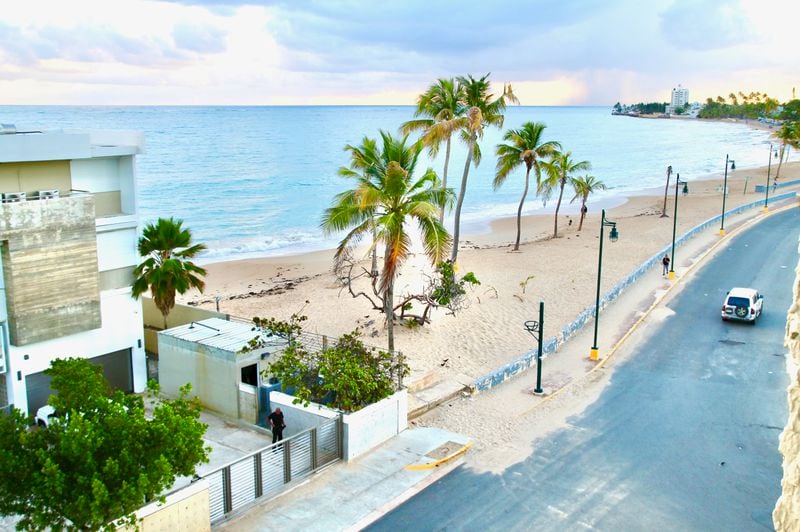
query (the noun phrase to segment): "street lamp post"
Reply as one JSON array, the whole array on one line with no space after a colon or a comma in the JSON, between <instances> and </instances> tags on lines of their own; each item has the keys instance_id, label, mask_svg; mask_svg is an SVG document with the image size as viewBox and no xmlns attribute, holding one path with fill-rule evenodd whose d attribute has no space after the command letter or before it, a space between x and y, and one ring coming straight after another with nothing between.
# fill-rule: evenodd
<instances>
[{"instance_id":1,"label":"street lamp post","mask_svg":"<svg viewBox=\"0 0 800 532\"><path fill-rule=\"evenodd\" d=\"M723 196L722 210L721 219L721 224L719 234L724 236L725 232L724 226L725 214L725 209L727 193L727 176L729 164L732 171L735 170L735 160L729 160L728 154L726 154L726 158L725 167L723 188L722 192Z\"/></svg>"},{"instance_id":2,"label":"street lamp post","mask_svg":"<svg viewBox=\"0 0 800 532\"><path fill-rule=\"evenodd\" d=\"M676 174L675 195L675 199L673 223L672 248L670 266L670 270L668 274L668 279L674 279L675 275L674 271L675 257L675 244L676 234L677 218L678 196L678 191L679 185L683 185L683 191L684 195L688 194L688 182L680 180L680 173Z\"/></svg>"},{"instance_id":3,"label":"street lamp post","mask_svg":"<svg viewBox=\"0 0 800 532\"><path fill-rule=\"evenodd\" d=\"M538 344L537 351L537 361L536 365L537 369L537 378L534 393L539 394L543 393L541 382L541 378L543 342L544 303L543 301L539 301L539 320L537 321L530 320L525 322L524 326L529 333L536 339Z\"/></svg>"},{"instance_id":4,"label":"street lamp post","mask_svg":"<svg viewBox=\"0 0 800 532\"><path fill-rule=\"evenodd\" d=\"M765 193L765 197L764 212L769 212L768 205L768 201L770 181L771 161L773 157L773 150L772 145L770 142L769 154L768 169L766 185Z\"/></svg>"},{"instance_id":5,"label":"street lamp post","mask_svg":"<svg viewBox=\"0 0 800 532\"><path fill-rule=\"evenodd\" d=\"M600 238L598 262L597 288L596 295L594 334L593 345L590 352L590 359L594 361L598 361L598 348L597 344L599 317L599 305L601 281L603 238L604 227L611 227L609 238L611 242L617 242L619 235L616 226L616 222L611 221L606 219L605 214L605 210L602 209L600 229Z\"/></svg>"}]
</instances>

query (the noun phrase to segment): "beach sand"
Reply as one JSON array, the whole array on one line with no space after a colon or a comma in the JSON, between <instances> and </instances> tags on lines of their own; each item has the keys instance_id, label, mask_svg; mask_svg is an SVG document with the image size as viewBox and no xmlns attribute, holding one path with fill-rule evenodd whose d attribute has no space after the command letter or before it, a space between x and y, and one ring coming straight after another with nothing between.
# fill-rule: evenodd
<instances>
[{"instance_id":1,"label":"beach sand","mask_svg":"<svg viewBox=\"0 0 800 532\"><path fill-rule=\"evenodd\" d=\"M412 373L408 382L439 378L476 379L532 350L534 341L522 324L527 320L537 319L539 300L546 303L545 337L550 337L594 302L596 287L600 212L591 206L581 232L577 231L578 215L559 215L559 238L552 239L553 215L528 216L522 220L522 244L518 252L512 252L516 221L513 217L492 222L490 232L464 237L458 256L459 274L472 271L482 284L470 293L470 305L456 316L447 315L442 308L433 312L431 323L421 327L395 327L396 348L406 354ZM207 265L205 294L189 293L179 298L179 302L215 309L215 296L220 296L220 311L250 320L253 316L287 319L294 313L306 314L305 330L334 337L361 327L366 343L385 349L386 333L383 317L364 299L354 299L340 287L331 270L333 251L329 250L295 256L234 261ZM606 216L618 223L619 241L604 244L602 286L604 292L671 241L673 225L674 175L667 203L669 217L661 218L664 188L630 196L625 203L608 211ZM679 197L677 235L722 212L721 174L701 181L690 181L690 193ZM739 169L729 173L727 210L765 197L754 192L756 183L765 183L767 167L756 169ZM397 296L419 288L432 267L417 253L408 260L397 277L395 292ZM800 179L800 163L783 164L780 182ZM735 226L738 216L726 216L726 228ZM678 247L675 268L685 265ZM800 187L782 187L776 193L790 192ZM746 195L744 189L746 176L750 177Z\"/></svg>"}]
</instances>

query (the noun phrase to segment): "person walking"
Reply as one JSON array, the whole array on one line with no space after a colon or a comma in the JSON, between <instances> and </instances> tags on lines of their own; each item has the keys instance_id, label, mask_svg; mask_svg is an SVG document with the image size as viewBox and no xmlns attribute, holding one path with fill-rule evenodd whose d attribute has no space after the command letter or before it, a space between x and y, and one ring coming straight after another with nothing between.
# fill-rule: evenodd
<instances>
[{"instance_id":1,"label":"person walking","mask_svg":"<svg viewBox=\"0 0 800 532\"><path fill-rule=\"evenodd\" d=\"M667 275L669 272L670 258L665 254L661 261L662 265L662 276Z\"/></svg>"},{"instance_id":2,"label":"person walking","mask_svg":"<svg viewBox=\"0 0 800 532\"><path fill-rule=\"evenodd\" d=\"M268 418L273 436L273 444L283 439L283 430L286 426L284 422L284 416L280 408L278 406L268 417Z\"/></svg>"}]
</instances>

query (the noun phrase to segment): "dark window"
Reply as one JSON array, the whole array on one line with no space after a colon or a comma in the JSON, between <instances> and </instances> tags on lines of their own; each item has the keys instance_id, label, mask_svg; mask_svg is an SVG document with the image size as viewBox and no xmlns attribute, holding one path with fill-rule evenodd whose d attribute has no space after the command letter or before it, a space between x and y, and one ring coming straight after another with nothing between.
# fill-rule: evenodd
<instances>
[{"instance_id":1,"label":"dark window","mask_svg":"<svg viewBox=\"0 0 800 532\"><path fill-rule=\"evenodd\" d=\"M246 366L241 368L241 383L248 384L254 386L258 386L258 379L257 364L252 364L254 365Z\"/></svg>"},{"instance_id":2,"label":"dark window","mask_svg":"<svg viewBox=\"0 0 800 532\"><path fill-rule=\"evenodd\" d=\"M750 303L749 298L739 297L729 297L728 300L727 305L732 306L736 306L749 307Z\"/></svg>"}]
</instances>

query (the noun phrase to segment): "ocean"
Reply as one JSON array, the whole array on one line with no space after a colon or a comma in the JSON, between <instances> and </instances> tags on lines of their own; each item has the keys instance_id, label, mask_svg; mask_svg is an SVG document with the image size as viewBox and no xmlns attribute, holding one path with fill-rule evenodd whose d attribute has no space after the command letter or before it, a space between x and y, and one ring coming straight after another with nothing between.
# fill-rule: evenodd
<instances>
[{"instance_id":1,"label":"ocean","mask_svg":"<svg viewBox=\"0 0 800 532\"><path fill-rule=\"evenodd\" d=\"M318 229L321 216L336 195L352 183L336 174L339 167L350 163L344 145L359 144L364 136L376 137L380 129L397 134L398 126L413 117L413 106L389 106L214 107L210 106L153 107L133 106L0 106L0 123L40 129L131 129L145 132L145 153L137 158L139 215L143 223L170 216L182 219L196 239L209 247L200 262L293 254L336 246L338 235L326 236ZM768 132L738 124L702 121L643 119L611 115L608 107L540 107L510 106L506 112L504 129L520 127L526 120L546 123L545 139L556 140L578 160L590 160L593 174L610 188L590 198L589 209L643 189L663 186L668 164L688 182L723 170L726 153L736 161L737 172L768 163ZM462 235L485 230L492 219L515 216L524 181L523 170L511 176L499 191L491 189L495 163L494 148L502 139L501 130L488 128L481 143L483 159L479 167L471 169L462 216ZM466 155L464 146L454 142L447 185L458 189ZM546 204L529 194L524 213L552 212L554 200ZM419 162L419 172L430 165L441 174L443 159L425 159ZM575 212L577 205L571 205L563 212ZM565 202L572 198L571 191L565 193Z\"/></svg>"}]
</instances>

